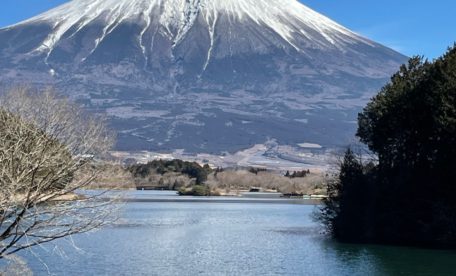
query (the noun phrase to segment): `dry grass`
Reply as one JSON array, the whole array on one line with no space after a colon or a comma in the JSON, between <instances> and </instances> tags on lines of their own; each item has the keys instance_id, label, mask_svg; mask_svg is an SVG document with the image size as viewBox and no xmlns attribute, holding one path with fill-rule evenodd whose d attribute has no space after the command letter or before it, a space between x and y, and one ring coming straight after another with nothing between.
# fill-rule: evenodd
<instances>
[{"instance_id":1,"label":"dry grass","mask_svg":"<svg viewBox=\"0 0 456 276\"><path fill-rule=\"evenodd\" d=\"M260 187L267 191L277 191L285 194L294 193L308 195L326 195L325 182L324 173L315 171L305 177L299 178L288 178L277 172L265 171L261 171L256 174L244 169L237 170L233 169L220 172L214 172L210 174L204 184L209 186L213 194L232 195L236 195L242 192L250 190L251 187ZM196 184L195 179L191 179L186 175L179 173L168 172L162 175L153 171L145 177L133 177L131 173L120 165L112 163L105 163L98 178L88 187L92 189L134 189L137 187L158 187L171 190L178 190L181 188L189 188Z\"/></svg>"},{"instance_id":2,"label":"dry grass","mask_svg":"<svg viewBox=\"0 0 456 276\"><path fill-rule=\"evenodd\" d=\"M229 170L209 175L207 185L223 194L234 194L248 190L252 187L260 187L266 190L275 190L282 193L293 193L313 195L316 194L325 194L324 183L324 175L320 173L314 173L302 178L289 178L279 174L271 172L260 172L257 174L251 173L245 170Z\"/></svg>"},{"instance_id":3,"label":"dry grass","mask_svg":"<svg viewBox=\"0 0 456 276\"><path fill-rule=\"evenodd\" d=\"M104 163L96 165L98 168L99 173L98 173L96 178L89 185L84 188L87 189L99 189L118 190L122 190L135 189L136 187L134 180L130 172L125 169L118 163L114 163L104 162ZM81 173L82 174L86 173L83 170ZM75 177L80 177L79 175Z\"/></svg>"}]
</instances>

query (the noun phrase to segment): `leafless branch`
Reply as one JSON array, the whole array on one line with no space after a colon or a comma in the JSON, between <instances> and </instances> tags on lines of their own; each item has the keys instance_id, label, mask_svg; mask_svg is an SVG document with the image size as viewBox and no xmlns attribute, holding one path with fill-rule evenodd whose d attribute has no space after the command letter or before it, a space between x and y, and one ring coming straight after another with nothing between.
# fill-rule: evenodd
<instances>
[{"instance_id":1,"label":"leafless branch","mask_svg":"<svg viewBox=\"0 0 456 276\"><path fill-rule=\"evenodd\" d=\"M67 99L59 96L51 89L35 92L27 88L15 88L0 98L0 259L24 249L65 237L95 229L109 222L115 205L112 201L101 200L100 196L83 196L78 193L92 183L99 173L100 166L92 165L106 154L114 142L113 136L107 128L105 118L88 114Z\"/></svg>"}]
</instances>

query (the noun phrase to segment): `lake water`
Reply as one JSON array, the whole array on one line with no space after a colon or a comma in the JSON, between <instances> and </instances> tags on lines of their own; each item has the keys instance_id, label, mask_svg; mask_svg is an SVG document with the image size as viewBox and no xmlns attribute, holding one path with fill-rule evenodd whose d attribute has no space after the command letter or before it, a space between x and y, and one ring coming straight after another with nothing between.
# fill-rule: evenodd
<instances>
[{"instance_id":1,"label":"lake water","mask_svg":"<svg viewBox=\"0 0 456 276\"><path fill-rule=\"evenodd\" d=\"M241 202L219 202L215 199L210 202L200 202L189 199L182 201L169 193L145 192L131 192L130 198L143 199L138 202L134 200L126 204L120 221L115 225L93 233L76 236L72 240L59 241L56 247L49 245L42 249L37 248L32 251L41 258L41 262L31 252L23 255L36 275L49 274L55 275L456 275L456 251L440 251L398 247L349 245L336 243L321 235L317 224L312 221L311 214L318 207L287 202L274 204L251 201ZM72 242L77 246L77 250L70 246ZM161 202L153 201L161 198Z\"/></svg>"}]
</instances>

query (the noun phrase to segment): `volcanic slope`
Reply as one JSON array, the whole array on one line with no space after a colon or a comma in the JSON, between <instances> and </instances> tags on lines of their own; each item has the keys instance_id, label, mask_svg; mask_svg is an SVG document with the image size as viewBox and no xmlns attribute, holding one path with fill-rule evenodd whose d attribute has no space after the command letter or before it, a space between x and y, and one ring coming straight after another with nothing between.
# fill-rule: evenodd
<instances>
[{"instance_id":1,"label":"volcanic slope","mask_svg":"<svg viewBox=\"0 0 456 276\"><path fill-rule=\"evenodd\" d=\"M129 150L163 150L184 149L191 152L212 152L235 151L273 138L281 144L317 143L330 147L348 143L353 137L356 113L402 63L406 61L406 57L386 47L362 37L295 0L73 0L40 15L0 30L0 80L1 84L23 83L53 86L84 103L88 108L108 112L114 127L120 131L118 148Z\"/></svg>"}]
</instances>

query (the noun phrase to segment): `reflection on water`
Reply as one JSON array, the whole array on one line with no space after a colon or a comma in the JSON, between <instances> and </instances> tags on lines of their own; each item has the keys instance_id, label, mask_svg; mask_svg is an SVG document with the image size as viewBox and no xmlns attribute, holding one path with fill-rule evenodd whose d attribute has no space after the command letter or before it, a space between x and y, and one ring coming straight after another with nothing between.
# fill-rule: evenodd
<instances>
[{"instance_id":1,"label":"reflection on water","mask_svg":"<svg viewBox=\"0 0 456 276\"><path fill-rule=\"evenodd\" d=\"M72 241L58 241L58 250L51 246L34 250L48 266L51 273L57 275L255 275L452 275L455 271L456 252L452 251L438 251L380 246L361 246L334 243L322 235L318 227L311 219L311 215L316 207L308 205L282 204L195 202L130 202L126 204L122 219L112 226L94 233L79 235L73 239L79 250L72 248ZM31 254L27 253L25 257L37 275L47 273L46 267ZM134 192L132 196L151 197L150 193ZM165 193L154 193L154 196L175 196Z\"/></svg>"}]
</instances>

